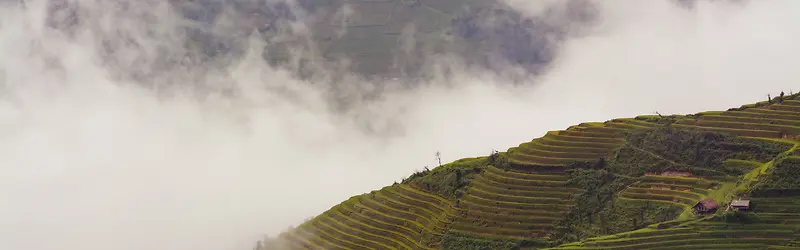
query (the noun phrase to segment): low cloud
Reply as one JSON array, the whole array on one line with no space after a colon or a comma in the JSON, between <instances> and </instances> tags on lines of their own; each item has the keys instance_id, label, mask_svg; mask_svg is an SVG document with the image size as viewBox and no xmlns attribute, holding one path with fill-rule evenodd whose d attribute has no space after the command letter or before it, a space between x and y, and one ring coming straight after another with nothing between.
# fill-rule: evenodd
<instances>
[{"instance_id":1,"label":"low cloud","mask_svg":"<svg viewBox=\"0 0 800 250\"><path fill-rule=\"evenodd\" d=\"M80 20L69 32L48 29L44 1L0 4L0 228L0 249L121 249L193 249L197 250L248 249L264 234L274 235L323 211L349 197L388 185L426 166L437 165L434 153L441 150L444 161L489 154L576 123L652 113L683 113L723 109L765 99L767 93L788 92L800 79L796 58L800 58L800 1L697 1L691 9L671 1L590 1L597 9L599 20L580 35L562 41L546 72L535 78L518 79L516 73L470 66L454 58L435 76L410 85L365 80L355 75L297 78L292 69L274 68L262 60L258 38L241 35L241 56L208 58L187 49L183 27L199 24L175 16L173 7L133 1L87 1L78 1ZM222 26L216 26L218 32L229 32ZM332 102L340 98L344 106Z\"/></svg>"}]
</instances>

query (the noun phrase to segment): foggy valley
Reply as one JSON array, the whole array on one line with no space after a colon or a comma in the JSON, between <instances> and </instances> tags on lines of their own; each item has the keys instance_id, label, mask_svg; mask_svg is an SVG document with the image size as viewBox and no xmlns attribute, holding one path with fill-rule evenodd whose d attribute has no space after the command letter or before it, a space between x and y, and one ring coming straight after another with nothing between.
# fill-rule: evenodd
<instances>
[{"instance_id":1,"label":"foggy valley","mask_svg":"<svg viewBox=\"0 0 800 250\"><path fill-rule=\"evenodd\" d=\"M800 2L791 0L733 1L618 0L598 1L519 0L465 1L439 20L414 14L379 31L347 28L347 23L382 15L379 8L348 7L351 1L271 0L184 1L94 0L0 0L0 250L106 250L219 250L252 249L254 242L297 225L348 198L386 186L424 168L437 166L436 152L441 152L442 162L490 154L574 124L647 114L685 114L702 110L721 110L800 90ZM398 5L445 6L446 0L388 1ZM391 33L391 38L376 45L371 39ZM262 19L244 19L255 11ZM366 39L369 45L352 45Z\"/></svg>"}]
</instances>

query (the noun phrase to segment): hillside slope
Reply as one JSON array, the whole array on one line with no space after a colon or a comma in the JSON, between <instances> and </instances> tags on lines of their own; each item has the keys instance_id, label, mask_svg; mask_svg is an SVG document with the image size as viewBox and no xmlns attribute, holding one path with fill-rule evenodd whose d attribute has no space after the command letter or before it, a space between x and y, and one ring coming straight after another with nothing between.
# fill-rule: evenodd
<instances>
[{"instance_id":1,"label":"hillside slope","mask_svg":"<svg viewBox=\"0 0 800 250\"><path fill-rule=\"evenodd\" d=\"M800 209L800 154L796 150L800 142L800 97L792 95L724 111L706 112L683 116L645 116L579 124L560 131L554 131L508 150L483 157L463 159L426 171L415 173L403 181L366 194L355 196L274 239L259 243L256 249L637 249L799 249ZM692 207L705 199L712 199L720 207L707 213L698 214ZM734 212L726 207L734 199L751 200L750 210Z\"/></svg>"}]
</instances>

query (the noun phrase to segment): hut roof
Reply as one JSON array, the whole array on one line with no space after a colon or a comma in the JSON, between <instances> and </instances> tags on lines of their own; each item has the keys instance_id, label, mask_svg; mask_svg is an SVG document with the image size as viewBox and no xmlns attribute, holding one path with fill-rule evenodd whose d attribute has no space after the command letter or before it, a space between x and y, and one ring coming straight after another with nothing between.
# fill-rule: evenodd
<instances>
[{"instance_id":1,"label":"hut roof","mask_svg":"<svg viewBox=\"0 0 800 250\"><path fill-rule=\"evenodd\" d=\"M718 208L719 206L719 204L714 200L710 198L709 198L699 202L698 205L702 205L705 208L709 209Z\"/></svg>"},{"instance_id":2,"label":"hut roof","mask_svg":"<svg viewBox=\"0 0 800 250\"><path fill-rule=\"evenodd\" d=\"M731 202L731 206L738 207L749 207L750 201L751 200L735 200Z\"/></svg>"}]
</instances>

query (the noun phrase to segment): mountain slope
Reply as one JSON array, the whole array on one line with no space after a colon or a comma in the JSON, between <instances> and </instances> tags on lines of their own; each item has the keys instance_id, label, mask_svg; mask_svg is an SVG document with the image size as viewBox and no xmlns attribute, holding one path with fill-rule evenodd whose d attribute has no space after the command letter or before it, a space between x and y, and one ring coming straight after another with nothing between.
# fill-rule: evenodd
<instances>
[{"instance_id":1,"label":"mountain slope","mask_svg":"<svg viewBox=\"0 0 800 250\"><path fill-rule=\"evenodd\" d=\"M503 152L484 157L464 159L413 175L399 183L352 198L275 239L258 243L260 249L533 249L553 247L563 249L800 249L797 238L800 221L795 216L800 210L800 184L795 175L800 168L800 153L794 153L800 141L800 97L793 95L719 112L706 112L683 116L644 116L576 125L561 131L554 131ZM728 211L725 206L736 198L749 198L752 202L751 210L744 212ZM716 213L698 214L691 207L706 199L712 199L720 206Z\"/></svg>"}]
</instances>

